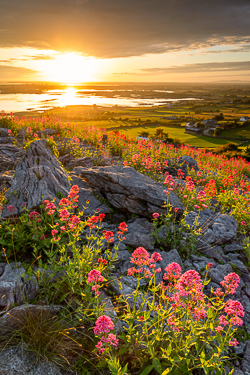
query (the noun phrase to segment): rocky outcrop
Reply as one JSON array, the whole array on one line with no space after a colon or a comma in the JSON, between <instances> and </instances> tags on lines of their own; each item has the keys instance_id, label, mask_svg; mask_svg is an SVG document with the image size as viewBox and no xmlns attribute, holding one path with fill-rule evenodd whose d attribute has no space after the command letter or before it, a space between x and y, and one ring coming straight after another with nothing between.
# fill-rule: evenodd
<instances>
[{"instance_id":1,"label":"rocky outcrop","mask_svg":"<svg viewBox=\"0 0 250 375\"><path fill-rule=\"evenodd\" d=\"M21 263L11 263L5 265L3 273L0 279L0 306L12 306L15 302L19 305L23 303L27 300L30 301L35 298L36 294L38 290L38 285L37 281L34 276L29 277L25 276L25 269L21 265Z\"/></svg>"},{"instance_id":2,"label":"rocky outcrop","mask_svg":"<svg viewBox=\"0 0 250 375\"><path fill-rule=\"evenodd\" d=\"M22 155L24 154L24 150L21 148L11 144L1 144L0 151L0 172L5 172L11 170L15 168L16 164Z\"/></svg>"},{"instance_id":3,"label":"rocky outcrop","mask_svg":"<svg viewBox=\"0 0 250 375\"><path fill-rule=\"evenodd\" d=\"M237 227L238 229L237 221L231 216L225 214L217 213L209 209L205 209L199 213L196 211L191 211L186 217L186 224L193 228L201 230L201 235L199 239L205 243L211 244L215 244L219 245L235 240L237 235ZM197 224L195 223L197 219Z\"/></svg>"},{"instance_id":4,"label":"rocky outcrop","mask_svg":"<svg viewBox=\"0 0 250 375\"><path fill-rule=\"evenodd\" d=\"M73 171L87 181L92 188L100 192L109 202L115 208L151 218L154 212L162 213L166 212L166 209L162 208L167 199L173 208L177 208L181 214L184 210L184 206L178 197L172 192L167 196L163 191L165 186L142 174L130 167L118 166L111 166L109 167L94 167L91 169L80 167L76 167Z\"/></svg>"},{"instance_id":5,"label":"rocky outcrop","mask_svg":"<svg viewBox=\"0 0 250 375\"><path fill-rule=\"evenodd\" d=\"M37 361L36 355L27 350L21 346L17 347L13 347L5 349L0 352L0 367L1 375L45 375L62 375L62 373L58 367L54 364L50 362L46 361ZM63 375L66 375L65 371Z\"/></svg>"},{"instance_id":6,"label":"rocky outcrop","mask_svg":"<svg viewBox=\"0 0 250 375\"><path fill-rule=\"evenodd\" d=\"M110 209L104 204L103 204L95 197L91 188L82 178L77 176L74 172L70 172L69 176L72 180L72 185L77 185L79 188L79 194L78 192L79 197L78 204L79 210L83 212L83 217L87 217L91 216L99 210L99 213L109 214L110 213Z\"/></svg>"},{"instance_id":7,"label":"rocky outcrop","mask_svg":"<svg viewBox=\"0 0 250 375\"><path fill-rule=\"evenodd\" d=\"M56 158L48 147L45 139L44 139L33 142L27 150L26 153L17 164L14 181L6 195L8 202L2 213L2 217L6 218L14 214L13 212L9 212L7 208L10 204L16 208L15 213L19 214L22 210L24 202L29 210L38 207L45 199L52 200L57 197L57 194L60 193L66 197L70 190L70 184L67 175ZM59 202L58 197L56 202Z\"/></svg>"}]
</instances>

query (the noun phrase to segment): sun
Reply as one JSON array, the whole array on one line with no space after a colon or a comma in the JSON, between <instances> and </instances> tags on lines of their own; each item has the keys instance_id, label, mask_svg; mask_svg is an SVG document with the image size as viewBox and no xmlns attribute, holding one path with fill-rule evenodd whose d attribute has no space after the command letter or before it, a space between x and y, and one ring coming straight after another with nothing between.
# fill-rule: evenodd
<instances>
[{"instance_id":1,"label":"sun","mask_svg":"<svg viewBox=\"0 0 250 375\"><path fill-rule=\"evenodd\" d=\"M46 80L68 84L73 84L85 82L89 82L95 80L95 75L99 72L98 60L92 57L87 58L75 52L60 54L53 56L53 59L41 62L42 66L41 67L42 72Z\"/></svg>"}]
</instances>

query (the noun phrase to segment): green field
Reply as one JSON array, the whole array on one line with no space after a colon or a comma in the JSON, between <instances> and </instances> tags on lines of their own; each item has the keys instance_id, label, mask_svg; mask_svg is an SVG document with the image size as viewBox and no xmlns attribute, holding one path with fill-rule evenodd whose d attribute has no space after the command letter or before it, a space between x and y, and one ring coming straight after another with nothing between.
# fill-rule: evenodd
<instances>
[{"instance_id":1,"label":"green field","mask_svg":"<svg viewBox=\"0 0 250 375\"><path fill-rule=\"evenodd\" d=\"M185 128L176 128L172 127L162 126L165 132L169 133L169 137L176 137L180 138L187 144L198 147L215 147L229 143L228 140L212 138L204 136L197 136L185 133ZM146 127L136 127L134 128L130 127L124 128L126 127L121 127L117 128L118 131L128 136L137 137L141 132L146 131L150 133L150 134L154 134L156 128L160 127L153 125ZM240 142L235 141L236 144Z\"/></svg>"},{"instance_id":2,"label":"green field","mask_svg":"<svg viewBox=\"0 0 250 375\"><path fill-rule=\"evenodd\" d=\"M249 124L232 129L223 130L222 134L220 135L222 136L234 138L245 138L250 139L250 122L247 123Z\"/></svg>"}]
</instances>

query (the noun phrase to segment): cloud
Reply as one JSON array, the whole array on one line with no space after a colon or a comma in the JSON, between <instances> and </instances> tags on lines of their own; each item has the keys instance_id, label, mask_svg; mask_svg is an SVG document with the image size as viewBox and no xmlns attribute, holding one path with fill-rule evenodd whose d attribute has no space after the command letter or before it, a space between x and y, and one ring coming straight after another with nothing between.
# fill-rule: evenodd
<instances>
[{"instance_id":1,"label":"cloud","mask_svg":"<svg viewBox=\"0 0 250 375\"><path fill-rule=\"evenodd\" d=\"M132 73L119 73L119 75L141 75L150 76L166 74L197 73L226 72L243 72L250 71L250 61L242 61L240 62L219 62L203 63L187 64L179 66L162 67L141 69L136 72Z\"/></svg>"},{"instance_id":2,"label":"cloud","mask_svg":"<svg viewBox=\"0 0 250 375\"><path fill-rule=\"evenodd\" d=\"M34 75L38 73L37 71L30 69L19 67L14 67L6 65L0 65L0 81L7 81L12 80L10 81L19 80L24 80L29 78Z\"/></svg>"},{"instance_id":3,"label":"cloud","mask_svg":"<svg viewBox=\"0 0 250 375\"><path fill-rule=\"evenodd\" d=\"M1 0L0 11L0 47L28 46L39 48L48 48L60 51L78 51L88 55L102 58L115 57L124 57L154 53L160 53L185 49L204 48L223 44L249 42L249 30L250 8L249 0L212 0L208 1L186 0L128 0L124 1L110 0L21 0Z\"/></svg>"}]
</instances>

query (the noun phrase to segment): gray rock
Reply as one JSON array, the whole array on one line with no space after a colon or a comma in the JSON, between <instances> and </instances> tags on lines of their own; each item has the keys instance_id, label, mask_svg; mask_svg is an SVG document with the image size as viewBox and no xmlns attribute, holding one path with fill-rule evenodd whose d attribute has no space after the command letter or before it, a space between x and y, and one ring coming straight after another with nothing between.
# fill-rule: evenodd
<instances>
[{"instance_id":1,"label":"gray rock","mask_svg":"<svg viewBox=\"0 0 250 375\"><path fill-rule=\"evenodd\" d=\"M24 153L23 149L11 144L1 144L0 151L0 172L5 172L14 169L16 164L20 158Z\"/></svg>"},{"instance_id":2,"label":"gray rock","mask_svg":"<svg viewBox=\"0 0 250 375\"><path fill-rule=\"evenodd\" d=\"M26 300L30 301L35 298L37 292L39 287L37 281L34 276L29 277L24 276L25 270L20 263L10 263L5 266L4 274L0 278L0 306L10 306L14 304L14 303L21 304Z\"/></svg>"},{"instance_id":3,"label":"gray rock","mask_svg":"<svg viewBox=\"0 0 250 375\"><path fill-rule=\"evenodd\" d=\"M37 132L39 133L37 133L40 138L42 137L46 137L52 135L54 135L58 132L54 129L45 129L43 130Z\"/></svg>"},{"instance_id":4,"label":"gray rock","mask_svg":"<svg viewBox=\"0 0 250 375\"><path fill-rule=\"evenodd\" d=\"M250 372L250 341L247 341L247 342L244 354L241 365L243 372Z\"/></svg>"},{"instance_id":5,"label":"gray rock","mask_svg":"<svg viewBox=\"0 0 250 375\"><path fill-rule=\"evenodd\" d=\"M170 250L172 251L166 252L164 251L160 252L161 258L162 256L162 262L161 260L160 265L162 269L162 271L164 271L167 265L173 262L178 263L181 267L183 271L183 264L179 254L177 250L175 249Z\"/></svg>"},{"instance_id":6,"label":"gray rock","mask_svg":"<svg viewBox=\"0 0 250 375\"><path fill-rule=\"evenodd\" d=\"M116 318L117 317L117 313L116 312L113 304L110 297L103 291L102 290L100 291L102 299L101 304L104 308L103 313L108 316L112 319Z\"/></svg>"},{"instance_id":7,"label":"gray rock","mask_svg":"<svg viewBox=\"0 0 250 375\"><path fill-rule=\"evenodd\" d=\"M43 374L50 375L62 375L60 369L54 364L50 362L44 361L37 362L36 355L26 350L19 346L20 347L9 348L1 351L0 356L0 361L1 375L45 375Z\"/></svg>"},{"instance_id":8,"label":"gray rock","mask_svg":"<svg viewBox=\"0 0 250 375\"><path fill-rule=\"evenodd\" d=\"M19 324L19 323L23 318L40 313L52 314L56 314L60 311L61 311L63 307L59 305L39 305L26 304L13 308L3 315L0 319L0 331L4 331L7 327L7 330L13 326L14 327Z\"/></svg>"},{"instance_id":9,"label":"gray rock","mask_svg":"<svg viewBox=\"0 0 250 375\"><path fill-rule=\"evenodd\" d=\"M103 196L107 198L110 204L115 208L151 218L156 209L161 210L167 198L166 194L162 192L165 188L164 185L156 182L149 177L142 174L130 167L118 166L111 166L109 167L95 167L91 169L87 169L82 167L77 167L73 170L87 181L92 188L100 192ZM171 192L168 197L169 202L173 208L178 208L181 214L184 210L184 206L178 197L172 192ZM164 208L162 212L167 211Z\"/></svg>"},{"instance_id":10,"label":"gray rock","mask_svg":"<svg viewBox=\"0 0 250 375\"><path fill-rule=\"evenodd\" d=\"M83 211L83 216L86 217L92 216L95 212L98 212L95 210L99 209L99 214L101 213L108 214L110 213L110 209L103 203L102 203L94 196L93 191L86 181L84 181L81 177L77 176L74 172L70 172L69 176L72 180L72 185L76 185L79 187L79 191L78 196L79 194L78 204L79 210ZM89 203L85 202L89 201Z\"/></svg>"},{"instance_id":11,"label":"gray rock","mask_svg":"<svg viewBox=\"0 0 250 375\"><path fill-rule=\"evenodd\" d=\"M215 283L220 285L220 282L223 281L224 277L230 273L234 271L233 270L230 264L226 264L222 265L218 264L216 268L211 268L211 269L208 273L209 278Z\"/></svg>"},{"instance_id":12,"label":"gray rock","mask_svg":"<svg viewBox=\"0 0 250 375\"><path fill-rule=\"evenodd\" d=\"M122 242L126 245L128 245L134 248L142 247L149 251L153 250L154 249L154 245L153 243L155 239L152 235L151 237L150 234L153 230L154 229L152 223L150 223L144 218L138 218L132 223L128 223L128 230L125 234L125 240Z\"/></svg>"},{"instance_id":13,"label":"gray rock","mask_svg":"<svg viewBox=\"0 0 250 375\"><path fill-rule=\"evenodd\" d=\"M18 163L15 176L14 181L6 195L8 202L2 213L2 217L6 218L13 215L13 213L7 211L7 206L12 205L16 208L15 214L20 214L23 209L23 203L26 203L26 209L33 209L39 206L45 199L52 200L56 197L56 203L59 203L59 199L55 195L59 193L66 197L70 190L70 184L67 175L56 158L47 146L47 141L43 139L33 142L27 150L26 153Z\"/></svg>"},{"instance_id":14,"label":"gray rock","mask_svg":"<svg viewBox=\"0 0 250 375\"><path fill-rule=\"evenodd\" d=\"M222 246L215 246L211 247L211 246L205 244L201 244L201 242L198 242L197 250L203 254L208 256L216 260L219 260L224 262L227 260L222 248L220 247Z\"/></svg>"},{"instance_id":15,"label":"gray rock","mask_svg":"<svg viewBox=\"0 0 250 375\"><path fill-rule=\"evenodd\" d=\"M178 163L179 167L184 171L188 170L187 169L187 167L191 169L194 168L196 170L198 170L198 164L196 160L191 157L187 155L183 155L183 156L179 158Z\"/></svg>"},{"instance_id":16,"label":"gray rock","mask_svg":"<svg viewBox=\"0 0 250 375\"><path fill-rule=\"evenodd\" d=\"M5 128L0 128L0 137L9 137L9 130L11 129Z\"/></svg>"},{"instance_id":17,"label":"gray rock","mask_svg":"<svg viewBox=\"0 0 250 375\"><path fill-rule=\"evenodd\" d=\"M229 262L235 270L235 273L239 274L240 278L242 279L244 283L250 283L250 275L248 270L245 266L240 260L234 259Z\"/></svg>"},{"instance_id":18,"label":"gray rock","mask_svg":"<svg viewBox=\"0 0 250 375\"><path fill-rule=\"evenodd\" d=\"M243 249L242 245L235 243L231 244L229 244L224 247L224 251L228 253L229 252L240 251L238 252L243 251L244 251L244 247Z\"/></svg>"},{"instance_id":19,"label":"gray rock","mask_svg":"<svg viewBox=\"0 0 250 375\"><path fill-rule=\"evenodd\" d=\"M70 170L80 166L81 167L88 168L92 168L94 165L94 161L95 159L91 157L81 157L83 158L79 158L75 159L69 163L67 163L67 169L69 169Z\"/></svg>"},{"instance_id":20,"label":"gray rock","mask_svg":"<svg viewBox=\"0 0 250 375\"><path fill-rule=\"evenodd\" d=\"M0 136L0 144L13 144L14 142L14 138L9 136L10 137L4 137Z\"/></svg>"},{"instance_id":21,"label":"gray rock","mask_svg":"<svg viewBox=\"0 0 250 375\"><path fill-rule=\"evenodd\" d=\"M186 216L186 222L188 226L192 227L196 226L195 221L198 220L197 224L196 229L200 229L202 234L199 239L206 243L214 243L218 245L235 240L237 235L237 221L231 216L225 214L217 213L209 209L200 212L192 211Z\"/></svg>"},{"instance_id":22,"label":"gray rock","mask_svg":"<svg viewBox=\"0 0 250 375\"><path fill-rule=\"evenodd\" d=\"M239 368L235 367L234 370L233 375L248 375L246 373L244 374Z\"/></svg>"}]
</instances>

